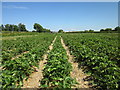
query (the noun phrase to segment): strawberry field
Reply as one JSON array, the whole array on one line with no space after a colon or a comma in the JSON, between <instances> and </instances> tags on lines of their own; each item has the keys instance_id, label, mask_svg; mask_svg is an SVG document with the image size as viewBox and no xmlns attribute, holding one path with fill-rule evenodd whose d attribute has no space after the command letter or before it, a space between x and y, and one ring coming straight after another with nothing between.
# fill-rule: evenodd
<instances>
[{"instance_id":1,"label":"strawberry field","mask_svg":"<svg viewBox=\"0 0 120 90\"><path fill-rule=\"evenodd\" d=\"M71 62L70 64L68 61L68 57L67 57L65 49L63 48L60 41L60 37L57 37L56 41L53 46L53 48L49 55L48 56L48 60L43 72L44 77L42 81L41 80L41 85L44 89L44 87L53 88L72 88L70 87L76 83L74 79L70 77L70 73L72 70Z\"/></svg>"},{"instance_id":2,"label":"strawberry field","mask_svg":"<svg viewBox=\"0 0 120 90\"><path fill-rule=\"evenodd\" d=\"M61 42L61 37L71 53L72 56L73 54L74 59L73 61L78 63L80 69L82 69L84 73L86 73L90 77L82 79L85 81L89 81L92 87L92 88L107 89L116 89L120 88L120 59L118 34L116 33L93 33L71 34L73 33L69 34L64 33L60 34L53 34L43 33L35 35L31 33L29 37L18 37L10 39L3 39L7 37L10 38L7 36L3 37L2 44L2 66L1 64L2 71L2 75L1 73L2 81L1 79L2 84L1 88L21 88L23 85L23 79L27 80L32 73L36 72L36 71L35 67L40 68L42 68L38 65L43 59L43 55L46 54L48 55L46 61L47 61L44 66L44 68L42 72L43 76L41 81L39 81L39 88L71 88L76 85L81 83L77 82L70 74L74 68L73 68L71 63L68 61L69 57L67 56L66 51L62 45ZM56 39L52 46L53 46L53 49L48 53L47 54L47 50L49 50L49 47L53 41L56 36ZM12 37L14 36L9 36Z\"/></svg>"},{"instance_id":3,"label":"strawberry field","mask_svg":"<svg viewBox=\"0 0 120 90\"><path fill-rule=\"evenodd\" d=\"M2 54L2 69L3 69L2 73L1 77L2 75L2 87L5 88L15 88L17 83L19 85L16 87L20 87L22 84L23 79L28 77L31 73L35 71L35 69L31 67L35 66L38 67L38 62L43 59L42 58L43 54L45 53L55 36L53 35L45 34L47 35L41 34L38 36L26 37L22 38L18 38L14 40L3 40L2 43L3 47Z\"/></svg>"},{"instance_id":4,"label":"strawberry field","mask_svg":"<svg viewBox=\"0 0 120 90\"><path fill-rule=\"evenodd\" d=\"M92 83L96 88L109 89L114 89L120 87L120 56L119 49L118 34L70 34L66 35L62 35L63 39L64 39L65 43L69 48L71 52L75 57L75 61L78 62L80 67L86 67L85 70L85 72L89 74L91 77L89 78L93 80Z\"/></svg>"}]
</instances>

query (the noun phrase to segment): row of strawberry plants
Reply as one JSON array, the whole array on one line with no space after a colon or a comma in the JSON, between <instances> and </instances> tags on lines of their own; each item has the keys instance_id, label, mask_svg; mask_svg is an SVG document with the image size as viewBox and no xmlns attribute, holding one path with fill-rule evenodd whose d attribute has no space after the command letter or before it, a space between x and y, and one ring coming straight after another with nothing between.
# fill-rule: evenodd
<instances>
[{"instance_id":1,"label":"row of strawberry plants","mask_svg":"<svg viewBox=\"0 0 120 90\"><path fill-rule=\"evenodd\" d=\"M13 60L9 59L6 61L2 60L2 70L3 68L1 76L2 78L2 88L10 88L21 87L23 83L23 79L25 78L27 79L30 74L36 70L32 67L34 66L38 67L38 63L41 59L42 61L42 58L43 54L47 51L49 46L53 40L55 36L54 35L50 35L44 34L44 36L40 37L42 36L36 37L32 37L35 39L30 40L28 36L28 41L26 41L26 43L29 42L29 43L31 42L33 47L31 47L31 50L30 48L29 53L25 53L17 58L16 58ZM37 41L37 44L34 45L36 45L35 48L32 42L34 42ZM4 55L3 56L4 58Z\"/></svg>"},{"instance_id":2,"label":"row of strawberry plants","mask_svg":"<svg viewBox=\"0 0 120 90\"><path fill-rule=\"evenodd\" d=\"M76 83L75 80L70 77L70 73L72 69L71 63L68 62L68 57L67 57L65 49L63 48L60 41L60 37L57 37L57 38L53 46L53 48L51 52L49 53L47 63L45 66L44 70L43 71L43 75L44 77L41 82L41 86L39 87L46 88L71 88L72 85Z\"/></svg>"},{"instance_id":3,"label":"row of strawberry plants","mask_svg":"<svg viewBox=\"0 0 120 90\"><path fill-rule=\"evenodd\" d=\"M40 33L37 32L33 32L35 33L31 32L17 32L5 31L6 32L2 31L2 37L8 37L15 36L19 36L32 35L36 35Z\"/></svg>"},{"instance_id":4,"label":"row of strawberry plants","mask_svg":"<svg viewBox=\"0 0 120 90\"><path fill-rule=\"evenodd\" d=\"M2 56L3 61L5 61L9 60L18 55L23 54L21 53L26 52L32 50L33 47L36 47L40 45L40 44L44 45L43 44L39 42L46 40L47 41L49 37L50 36L52 35L46 34L47 35L43 34L39 34L39 36L25 37L17 38L14 40L15 39L11 40L3 40L2 43L2 54L3 58ZM48 36L48 37L45 36L49 35ZM36 39L37 38L39 39Z\"/></svg>"},{"instance_id":5,"label":"row of strawberry plants","mask_svg":"<svg viewBox=\"0 0 120 90\"><path fill-rule=\"evenodd\" d=\"M63 35L63 40L64 38L65 43L69 48L71 52L76 58L77 62L82 66L86 66L87 67L86 72L89 73L93 80L93 84L98 88L107 89L118 89L120 84L119 79L120 81L120 68L118 63L116 62L120 61L120 57L119 59L120 53L119 55L117 36L113 36L114 34L112 36L99 34L69 34L67 35Z\"/></svg>"}]
</instances>

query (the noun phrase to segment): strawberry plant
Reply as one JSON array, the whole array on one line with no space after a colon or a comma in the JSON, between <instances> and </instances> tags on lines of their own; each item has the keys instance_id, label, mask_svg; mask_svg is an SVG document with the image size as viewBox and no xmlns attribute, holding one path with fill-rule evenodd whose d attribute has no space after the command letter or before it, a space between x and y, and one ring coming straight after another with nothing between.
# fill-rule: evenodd
<instances>
[{"instance_id":1,"label":"strawberry plant","mask_svg":"<svg viewBox=\"0 0 120 90\"><path fill-rule=\"evenodd\" d=\"M48 48L55 36L56 35L43 34L39 34L39 36L18 38L17 41L12 40L8 41L6 39L5 43L3 39L4 47L5 50L2 51L2 70L3 68L1 76L2 78L2 88L12 88L21 87L23 82L22 82L24 78L28 78L28 77L31 73L35 71L35 69L31 67L34 66L38 67L38 64L41 59L42 61L42 57L44 53L48 50ZM24 53L22 52L26 51L27 50L30 52ZM13 50L7 50L8 47L9 49L9 47ZM17 56L17 59L14 55L19 55L20 56ZM15 57L14 58L14 59L11 58ZM21 55L20 55L18 54L21 54ZM22 55L21 52L22 54L23 53Z\"/></svg>"},{"instance_id":2,"label":"strawberry plant","mask_svg":"<svg viewBox=\"0 0 120 90\"><path fill-rule=\"evenodd\" d=\"M120 58L118 42L118 38L117 34L100 34L96 34L92 33L94 34L63 34L62 36L66 45L68 46L72 54L75 56L76 60L79 64L79 66L82 66L87 67L86 72L86 73L90 73L89 74L93 80L94 83L93 83L96 88L107 89L118 89L120 86L119 87L120 73L120 63L119 65Z\"/></svg>"},{"instance_id":3,"label":"strawberry plant","mask_svg":"<svg viewBox=\"0 0 120 90\"><path fill-rule=\"evenodd\" d=\"M72 85L76 84L75 80L74 79L70 77L70 73L72 70L71 62L70 64L68 61L68 57L67 57L65 49L63 48L60 41L60 37L57 37L57 38L53 46L53 50L49 53L47 63L45 66L43 73L44 78L42 79L40 87L45 88L71 88Z\"/></svg>"}]
</instances>

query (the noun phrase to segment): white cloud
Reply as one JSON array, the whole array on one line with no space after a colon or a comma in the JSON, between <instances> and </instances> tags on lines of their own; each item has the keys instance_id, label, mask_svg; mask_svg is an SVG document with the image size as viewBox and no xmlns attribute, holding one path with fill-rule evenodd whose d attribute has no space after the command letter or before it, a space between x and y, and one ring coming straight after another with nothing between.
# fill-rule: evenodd
<instances>
[{"instance_id":1,"label":"white cloud","mask_svg":"<svg viewBox=\"0 0 120 90\"><path fill-rule=\"evenodd\" d=\"M75 28L67 28L65 29L69 31L69 30L72 31L76 31L81 29Z\"/></svg>"},{"instance_id":2,"label":"white cloud","mask_svg":"<svg viewBox=\"0 0 120 90\"><path fill-rule=\"evenodd\" d=\"M27 7L19 6L11 5L7 5L9 6L3 6L3 8L12 9L29 9Z\"/></svg>"},{"instance_id":3,"label":"white cloud","mask_svg":"<svg viewBox=\"0 0 120 90\"><path fill-rule=\"evenodd\" d=\"M73 29L68 29L71 30L77 30L79 29L71 28Z\"/></svg>"}]
</instances>

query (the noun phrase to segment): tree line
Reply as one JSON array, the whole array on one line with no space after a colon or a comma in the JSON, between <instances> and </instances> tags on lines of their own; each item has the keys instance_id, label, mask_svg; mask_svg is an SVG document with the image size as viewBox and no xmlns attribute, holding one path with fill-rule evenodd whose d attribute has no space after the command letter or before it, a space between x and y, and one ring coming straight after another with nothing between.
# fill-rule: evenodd
<instances>
[{"instance_id":1,"label":"tree line","mask_svg":"<svg viewBox=\"0 0 120 90\"><path fill-rule=\"evenodd\" d=\"M75 31L67 32L65 33L120 33L120 27L118 26L113 29L111 28L102 29L99 31L95 31L90 29L90 30L79 31Z\"/></svg>"},{"instance_id":2,"label":"tree line","mask_svg":"<svg viewBox=\"0 0 120 90\"><path fill-rule=\"evenodd\" d=\"M120 32L120 27L118 26L113 29L111 28L101 29L100 31L96 31L89 29L91 30L87 30L81 32L88 33L96 33L94 32L99 33L97 32L104 33L109 33Z\"/></svg>"},{"instance_id":3,"label":"tree line","mask_svg":"<svg viewBox=\"0 0 120 90\"><path fill-rule=\"evenodd\" d=\"M27 30L25 25L21 23L17 24L19 25L8 24L4 25L2 24L0 27L0 31L11 31L24 32L28 32L28 30ZM40 24L36 23L33 25L33 28L36 29L31 32L40 32L38 33L43 32L51 32L50 29L43 28Z\"/></svg>"},{"instance_id":4,"label":"tree line","mask_svg":"<svg viewBox=\"0 0 120 90\"><path fill-rule=\"evenodd\" d=\"M109 33L116 32L120 32L120 27L119 26L117 27L113 28L115 29L108 28L99 30L101 31L99 32L103 32L104 34L104 32L107 33L105 32Z\"/></svg>"},{"instance_id":5,"label":"tree line","mask_svg":"<svg viewBox=\"0 0 120 90\"><path fill-rule=\"evenodd\" d=\"M3 24L0 26L0 30L3 31L16 31L23 32L27 32L29 30L27 30L25 25L21 23L20 23L17 25L8 24L4 25Z\"/></svg>"},{"instance_id":6,"label":"tree line","mask_svg":"<svg viewBox=\"0 0 120 90\"><path fill-rule=\"evenodd\" d=\"M4 25L2 24L0 27L0 31L13 31L24 32L28 32L28 30L27 30L25 25L21 23L20 23L17 25L8 24ZM77 31L69 32L67 33L100 33L98 32L103 33L109 33L120 32L120 27L118 26L113 29L111 28L102 29L99 31L95 31L90 29L90 30L81 31ZM45 32L51 32L50 29L43 28L42 25L38 24L39 23L34 23L33 28L35 29L31 32L40 32L38 33ZM58 32L59 33L63 33L64 32L61 28Z\"/></svg>"},{"instance_id":7,"label":"tree line","mask_svg":"<svg viewBox=\"0 0 120 90\"><path fill-rule=\"evenodd\" d=\"M51 32L50 29L43 28L40 24L36 23L35 23L33 27L35 30L31 31L34 32L40 32L38 33L45 32Z\"/></svg>"}]
</instances>

